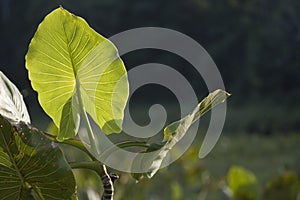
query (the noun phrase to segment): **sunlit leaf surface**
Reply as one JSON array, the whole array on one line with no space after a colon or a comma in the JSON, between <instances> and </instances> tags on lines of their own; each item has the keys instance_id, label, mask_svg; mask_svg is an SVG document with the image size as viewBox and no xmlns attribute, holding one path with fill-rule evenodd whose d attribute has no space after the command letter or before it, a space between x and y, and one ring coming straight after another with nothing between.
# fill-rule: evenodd
<instances>
[{"instance_id":1,"label":"sunlit leaf surface","mask_svg":"<svg viewBox=\"0 0 300 200\"><path fill-rule=\"evenodd\" d=\"M39 26L30 44L28 52L26 56L26 65L33 88L38 92L39 101L45 111L53 120L59 130L57 140L63 140L75 136L77 131L79 118L77 116L80 106L83 106L88 113L106 134L120 132L123 119L123 114L128 95L128 84L126 70L123 63L118 54L117 50L113 44L92 29L85 20L68 12L61 7L48 14ZM76 95L79 99L77 104L74 98ZM69 113L68 117L62 118L65 113Z\"/></svg>"}]
</instances>

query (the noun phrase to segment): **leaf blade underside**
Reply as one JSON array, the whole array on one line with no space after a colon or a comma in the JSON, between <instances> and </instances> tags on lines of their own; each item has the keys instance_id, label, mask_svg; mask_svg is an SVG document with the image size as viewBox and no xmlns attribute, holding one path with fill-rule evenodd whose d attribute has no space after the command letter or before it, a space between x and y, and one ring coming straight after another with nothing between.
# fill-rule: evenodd
<instances>
[{"instance_id":1,"label":"leaf blade underside","mask_svg":"<svg viewBox=\"0 0 300 200\"><path fill-rule=\"evenodd\" d=\"M26 64L33 89L37 91L40 104L48 115L52 118L55 124L59 128L58 137L59 140L64 140L76 135L78 127L78 118L69 118L74 121L66 124L73 124L76 126L69 126L69 129L61 128L62 115L65 104L75 96L82 99L83 106L88 113L106 134L115 133L120 132L124 114L123 114L128 96L128 81L125 67L119 56L116 48L111 42L92 29L83 18L73 15L61 7L48 14L39 26L29 46L28 52L26 56ZM72 103L70 107L79 108Z\"/></svg>"}]
</instances>

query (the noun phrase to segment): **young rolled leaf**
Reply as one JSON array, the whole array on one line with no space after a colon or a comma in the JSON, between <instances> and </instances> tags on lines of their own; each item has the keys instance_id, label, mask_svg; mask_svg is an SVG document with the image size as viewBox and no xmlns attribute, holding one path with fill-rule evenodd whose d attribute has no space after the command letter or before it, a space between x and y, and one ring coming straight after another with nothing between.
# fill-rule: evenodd
<instances>
[{"instance_id":1,"label":"young rolled leaf","mask_svg":"<svg viewBox=\"0 0 300 200\"><path fill-rule=\"evenodd\" d=\"M23 100L23 98L21 94L15 85L0 71L0 115L1 115L7 118L12 124L16 124L22 121L26 123L30 123L30 118L25 104Z\"/></svg>"},{"instance_id":2,"label":"young rolled leaf","mask_svg":"<svg viewBox=\"0 0 300 200\"><path fill-rule=\"evenodd\" d=\"M219 104L224 102L230 94L222 90L218 89L210 94L200 102L194 110L189 114L182 119L178 121L174 122L167 126L164 130L164 139L162 143L158 143L162 146L159 150L154 151L150 147L145 153L152 152L144 155L140 153L136 158L132 166L141 170L139 171L147 171L146 173L134 174L133 177L138 180L144 177L152 178L155 173L159 170L164 159L167 155L170 150L182 139L192 124L196 121L208 111Z\"/></svg>"},{"instance_id":3,"label":"young rolled leaf","mask_svg":"<svg viewBox=\"0 0 300 200\"><path fill-rule=\"evenodd\" d=\"M120 132L124 114L125 105L128 98L128 83L126 71L123 63L118 54L117 50L113 44L92 29L85 20L68 12L61 7L55 10L45 17L39 26L29 46L28 52L26 56L26 67L28 70L32 86L38 93L39 102L45 111L53 120L55 124L59 129L57 140L64 140L75 136L78 128L78 111L82 106L106 134ZM69 113L69 116L62 118L65 113ZM77 101L74 97L78 97Z\"/></svg>"},{"instance_id":4,"label":"young rolled leaf","mask_svg":"<svg viewBox=\"0 0 300 200\"><path fill-rule=\"evenodd\" d=\"M45 137L43 134L36 129L29 127L26 123L21 122L15 126L11 125L8 120L0 115L0 189L0 195L1 199L45 199L49 200L64 199L70 199L75 193L75 180L71 169L58 146Z\"/></svg>"}]
</instances>

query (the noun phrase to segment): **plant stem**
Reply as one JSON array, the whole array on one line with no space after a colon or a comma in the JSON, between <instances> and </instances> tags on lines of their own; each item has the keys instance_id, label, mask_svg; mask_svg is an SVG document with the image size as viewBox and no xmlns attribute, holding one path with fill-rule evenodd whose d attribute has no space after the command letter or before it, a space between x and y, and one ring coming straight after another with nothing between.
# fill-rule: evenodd
<instances>
[{"instance_id":1,"label":"plant stem","mask_svg":"<svg viewBox=\"0 0 300 200\"><path fill-rule=\"evenodd\" d=\"M103 200L113 200L114 188L112 179L108 173L105 165L103 165L98 161L94 161L92 162L86 162L70 163L70 166L74 169L89 169L95 171L100 177L102 181L104 190L102 197Z\"/></svg>"},{"instance_id":2,"label":"plant stem","mask_svg":"<svg viewBox=\"0 0 300 200\"><path fill-rule=\"evenodd\" d=\"M79 149L87 154L93 161L97 160L86 148L85 146L81 140L71 139L67 139L69 140L66 140L60 143L70 145Z\"/></svg>"},{"instance_id":3,"label":"plant stem","mask_svg":"<svg viewBox=\"0 0 300 200\"><path fill-rule=\"evenodd\" d=\"M99 160L104 160L113 152L119 149L119 148L136 147L141 147L148 148L150 145L145 142L140 142L128 141L124 141L126 142L121 142L107 149L101 153L99 157L101 159Z\"/></svg>"},{"instance_id":4,"label":"plant stem","mask_svg":"<svg viewBox=\"0 0 300 200\"><path fill-rule=\"evenodd\" d=\"M92 162L74 163L70 166L73 168L77 168L82 167L93 170L100 176L103 184L104 192L102 196L102 199L109 200L113 200L113 197L114 189L112 180L109 174L107 173L106 166L102 164L98 161L95 161L95 159L92 155L94 161ZM78 79L76 77L76 89L80 110L81 112L85 123L91 147L91 151L97 155L98 155L97 147L96 146L94 134L91 126L84 106L83 103L80 92L79 83ZM81 148L81 145L77 147ZM89 155L91 155L90 152Z\"/></svg>"},{"instance_id":5,"label":"plant stem","mask_svg":"<svg viewBox=\"0 0 300 200\"><path fill-rule=\"evenodd\" d=\"M128 141L123 141L125 142L121 142L117 144L116 145L120 148L135 147L141 147L148 148L150 145L145 142Z\"/></svg>"},{"instance_id":6,"label":"plant stem","mask_svg":"<svg viewBox=\"0 0 300 200\"><path fill-rule=\"evenodd\" d=\"M97 150L95 140L94 134L91 127L87 114L84 108L85 107L81 107L82 111L81 110L83 117L83 118L85 122L88 135L90 144L91 146L91 150L92 152L96 152L97 154Z\"/></svg>"},{"instance_id":7,"label":"plant stem","mask_svg":"<svg viewBox=\"0 0 300 200\"><path fill-rule=\"evenodd\" d=\"M58 141L56 140L56 136L55 136L44 131L42 133L49 139L55 142L56 143L64 144L72 146L78 149L79 149L87 154L93 161L97 160L86 148L84 144L81 140L73 138L66 140L62 141Z\"/></svg>"},{"instance_id":8,"label":"plant stem","mask_svg":"<svg viewBox=\"0 0 300 200\"><path fill-rule=\"evenodd\" d=\"M91 147L91 151L97 153L97 149L96 147L94 134L91 126L85 109L83 103L81 96L79 85L79 82L77 78L76 81L76 90L79 103L80 110L82 114L83 119L86 126L87 131L89 139L89 140Z\"/></svg>"}]
</instances>

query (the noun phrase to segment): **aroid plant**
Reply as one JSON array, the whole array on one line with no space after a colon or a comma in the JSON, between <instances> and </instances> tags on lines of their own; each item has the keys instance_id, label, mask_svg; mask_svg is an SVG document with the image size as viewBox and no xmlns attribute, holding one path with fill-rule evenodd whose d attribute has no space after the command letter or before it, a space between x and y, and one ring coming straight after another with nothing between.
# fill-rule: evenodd
<instances>
[{"instance_id":1,"label":"aroid plant","mask_svg":"<svg viewBox=\"0 0 300 200\"><path fill-rule=\"evenodd\" d=\"M42 21L30 43L26 59L26 66L33 89L37 92L40 105L51 118L58 131L54 133L47 133L32 126L29 115L21 94L13 84L1 71L0 73L0 196L2 200L31 199L77 199L76 190L76 183L71 168L83 168L93 170L100 176L103 182L104 192L102 199L113 199L113 183L117 176L109 173L104 165L98 161L92 152L97 148L94 140L95 134L90 124L89 117L96 123L105 134L119 133L122 129L123 113L128 97L128 82L125 67L115 47L112 43L89 27L85 20L72 14L60 7L52 12ZM158 150L154 157L142 165L148 169L148 173L140 174L134 174L135 178L139 179L145 176L150 178L157 172L166 154L184 135L188 128L206 112L216 105L225 101L229 94L221 90L217 90L208 95L191 113L182 119L167 126L164 130L164 138L161 143L149 144L134 142L127 142L123 147L134 146L143 147L143 152ZM68 163L58 145L60 143L71 145L85 152L91 159L87 162ZM90 144L86 144L77 137L81 117L86 128ZM85 147L90 147L90 151Z\"/></svg>"}]
</instances>

